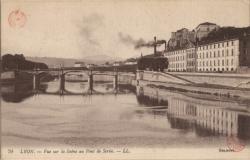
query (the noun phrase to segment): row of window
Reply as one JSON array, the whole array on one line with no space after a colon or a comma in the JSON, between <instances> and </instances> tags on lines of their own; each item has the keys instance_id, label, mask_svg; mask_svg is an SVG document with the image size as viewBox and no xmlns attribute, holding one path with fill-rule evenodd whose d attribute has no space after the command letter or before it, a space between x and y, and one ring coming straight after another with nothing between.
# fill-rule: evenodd
<instances>
[{"instance_id":1,"label":"row of window","mask_svg":"<svg viewBox=\"0 0 250 160\"><path fill-rule=\"evenodd\" d=\"M167 51L166 56L169 56L178 54L188 52L186 53L193 52L195 53L195 48L191 49L178 50L169 52L168 53Z\"/></svg>"},{"instance_id":2,"label":"row of window","mask_svg":"<svg viewBox=\"0 0 250 160\"><path fill-rule=\"evenodd\" d=\"M169 67L170 68L185 68L185 64L183 63L172 63L174 64L170 64Z\"/></svg>"},{"instance_id":3,"label":"row of window","mask_svg":"<svg viewBox=\"0 0 250 160\"><path fill-rule=\"evenodd\" d=\"M191 58L195 58L195 53L191 53L186 55L188 56L186 57Z\"/></svg>"},{"instance_id":4,"label":"row of window","mask_svg":"<svg viewBox=\"0 0 250 160\"><path fill-rule=\"evenodd\" d=\"M198 50L202 50L211 49L223 47L227 47L231 46L229 45L234 46L234 41L225 41L227 42L222 42L214 44L211 44L203 46L198 47Z\"/></svg>"},{"instance_id":5,"label":"row of window","mask_svg":"<svg viewBox=\"0 0 250 160\"><path fill-rule=\"evenodd\" d=\"M231 62L229 62L229 59L225 60L226 61L222 60L218 60L210 61L212 60L208 61L201 61L198 63L199 67L210 66L221 66L219 65L224 66L229 66L229 65L233 66L234 65L234 61L235 60L231 59ZM228 63L232 63L230 64Z\"/></svg>"},{"instance_id":6,"label":"row of window","mask_svg":"<svg viewBox=\"0 0 250 160\"><path fill-rule=\"evenodd\" d=\"M188 61L187 64L187 66L195 66L195 61Z\"/></svg>"},{"instance_id":7,"label":"row of window","mask_svg":"<svg viewBox=\"0 0 250 160\"><path fill-rule=\"evenodd\" d=\"M216 51L212 52L206 52L206 53L204 52L198 53L198 58L202 59L203 58L214 58L218 57L231 56L229 55L234 56L234 49L231 49L231 54L230 54L228 49L224 50L226 51L222 50L221 53L219 49L216 53Z\"/></svg>"},{"instance_id":8,"label":"row of window","mask_svg":"<svg viewBox=\"0 0 250 160\"><path fill-rule=\"evenodd\" d=\"M169 57L168 56L168 60L171 62L176 61L181 61L185 60L185 56L183 54L183 56Z\"/></svg>"},{"instance_id":9,"label":"row of window","mask_svg":"<svg viewBox=\"0 0 250 160\"><path fill-rule=\"evenodd\" d=\"M202 68L198 69L198 71L203 72L207 72L211 71L209 72L223 71L234 71L237 69L233 68L229 68L228 67L224 68L221 68L223 69L217 68Z\"/></svg>"}]
</instances>

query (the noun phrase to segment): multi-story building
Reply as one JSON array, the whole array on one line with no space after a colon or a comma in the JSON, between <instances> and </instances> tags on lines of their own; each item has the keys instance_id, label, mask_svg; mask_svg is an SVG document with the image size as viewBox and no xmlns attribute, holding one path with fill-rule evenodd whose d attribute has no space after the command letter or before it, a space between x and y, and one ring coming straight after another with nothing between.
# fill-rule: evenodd
<instances>
[{"instance_id":1,"label":"multi-story building","mask_svg":"<svg viewBox=\"0 0 250 160\"><path fill-rule=\"evenodd\" d=\"M168 71L195 71L196 67L196 50L195 45L191 42L190 42L185 46L187 47L182 48L178 48L171 50L167 50L164 54L165 57L167 57L169 62Z\"/></svg>"},{"instance_id":2,"label":"multi-story building","mask_svg":"<svg viewBox=\"0 0 250 160\"><path fill-rule=\"evenodd\" d=\"M250 35L244 35L246 36L231 38L225 39L218 41L206 42L201 44L197 46L197 71L202 72L216 72L220 71L224 72L233 71L237 71L241 69L243 67L250 67Z\"/></svg>"},{"instance_id":3,"label":"multi-story building","mask_svg":"<svg viewBox=\"0 0 250 160\"><path fill-rule=\"evenodd\" d=\"M199 45L197 48L197 68L199 72L210 71L235 71L239 65L239 40L237 39L229 39L229 40L207 43L208 44Z\"/></svg>"},{"instance_id":4,"label":"multi-story building","mask_svg":"<svg viewBox=\"0 0 250 160\"><path fill-rule=\"evenodd\" d=\"M187 67L187 49L177 49L175 50L170 50L164 53L164 56L168 58L169 63L168 68L169 71L186 71Z\"/></svg>"},{"instance_id":5,"label":"multi-story building","mask_svg":"<svg viewBox=\"0 0 250 160\"><path fill-rule=\"evenodd\" d=\"M212 31L217 30L221 27L213 23L207 22L204 23L202 23L198 25L195 29L195 36L198 41L203 40L201 39L205 37Z\"/></svg>"},{"instance_id":6,"label":"multi-story building","mask_svg":"<svg viewBox=\"0 0 250 160\"><path fill-rule=\"evenodd\" d=\"M198 28L206 26L214 26L209 29L210 33L207 35L205 33L200 34L201 41L197 40L196 42L188 41L183 47L178 46L172 47L168 45L167 51L165 51L164 56L167 57L169 62L168 71L182 71L195 72L193 71L202 72L239 72L249 70L250 66L250 27L242 28L227 27L216 29L218 26L214 24L208 24L204 23L199 25ZM197 32L201 32L200 28ZM213 28L213 32L211 31Z\"/></svg>"},{"instance_id":7,"label":"multi-story building","mask_svg":"<svg viewBox=\"0 0 250 160\"><path fill-rule=\"evenodd\" d=\"M186 46L189 42L194 42L195 40L195 35L194 31L189 31L188 29L184 28L181 29L171 33L171 37L169 41L168 42L168 48L173 49L177 47L181 48Z\"/></svg>"}]
</instances>

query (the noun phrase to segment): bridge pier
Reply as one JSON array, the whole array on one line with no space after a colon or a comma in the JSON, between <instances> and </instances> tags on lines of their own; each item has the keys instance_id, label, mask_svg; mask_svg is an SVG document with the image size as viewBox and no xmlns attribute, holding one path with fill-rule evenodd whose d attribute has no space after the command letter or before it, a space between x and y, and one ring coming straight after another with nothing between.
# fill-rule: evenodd
<instances>
[{"instance_id":1,"label":"bridge pier","mask_svg":"<svg viewBox=\"0 0 250 160\"><path fill-rule=\"evenodd\" d=\"M40 81L39 75L37 74L33 74L33 90L35 90L39 89Z\"/></svg>"},{"instance_id":2,"label":"bridge pier","mask_svg":"<svg viewBox=\"0 0 250 160\"><path fill-rule=\"evenodd\" d=\"M88 90L91 91L93 90L93 76L92 71L90 71L88 79Z\"/></svg>"},{"instance_id":3,"label":"bridge pier","mask_svg":"<svg viewBox=\"0 0 250 160\"><path fill-rule=\"evenodd\" d=\"M118 74L116 73L113 78L113 89L116 90L118 89Z\"/></svg>"},{"instance_id":4,"label":"bridge pier","mask_svg":"<svg viewBox=\"0 0 250 160\"><path fill-rule=\"evenodd\" d=\"M63 94L65 90L65 73L64 75L62 70L62 74L61 72L59 79L60 87L60 93Z\"/></svg>"}]
</instances>

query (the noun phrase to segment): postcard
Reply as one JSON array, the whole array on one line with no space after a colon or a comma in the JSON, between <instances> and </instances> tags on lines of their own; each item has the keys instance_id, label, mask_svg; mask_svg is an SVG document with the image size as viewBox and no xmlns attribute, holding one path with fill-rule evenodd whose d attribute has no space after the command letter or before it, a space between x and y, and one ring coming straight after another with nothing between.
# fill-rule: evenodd
<instances>
[{"instance_id":1,"label":"postcard","mask_svg":"<svg viewBox=\"0 0 250 160\"><path fill-rule=\"evenodd\" d=\"M132 159L136 160L157 159L199 160L203 159L216 160L250 159L250 0L244 0L59 0L1 0L1 128L1 159L5 160L20 159L107 159L111 160Z\"/></svg>"}]
</instances>

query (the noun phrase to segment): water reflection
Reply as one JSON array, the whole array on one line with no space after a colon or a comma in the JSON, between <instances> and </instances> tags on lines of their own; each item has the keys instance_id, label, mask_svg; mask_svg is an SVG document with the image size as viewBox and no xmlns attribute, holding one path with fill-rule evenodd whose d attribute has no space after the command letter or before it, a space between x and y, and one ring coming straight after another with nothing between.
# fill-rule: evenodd
<instances>
[{"instance_id":1,"label":"water reflection","mask_svg":"<svg viewBox=\"0 0 250 160\"><path fill-rule=\"evenodd\" d=\"M1 88L1 98L6 102L11 102L18 103L23 101L27 98L31 97L35 95L60 95L58 96L65 95L85 95L106 94L118 94L135 93L136 88L134 86L127 84L119 84L117 90L114 90L113 85L113 84L108 82L104 83L95 83L95 87L91 92L86 88L88 88L88 84L84 82L67 82L66 84L67 88L62 91L64 92L61 92L58 84L58 81L50 81L52 82L41 83L37 89L34 89L33 84L31 83L15 83L6 85L6 84L2 85Z\"/></svg>"},{"instance_id":2,"label":"water reflection","mask_svg":"<svg viewBox=\"0 0 250 160\"><path fill-rule=\"evenodd\" d=\"M167 114L167 118L170 124L172 129L178 129L194 131L198 136L213 136L217 135L226 136L236 135L242 139L250 139L250 114L248 110L248 106L241 105L235 102L227 102L217 101L201 100L175 93L175 94L157 89L148 87L137 87L137 99L139 103L151 106L160 105L164 105L168 106Z\"/></svg>"},{"instance_id":3,"label":"water reflection","mask_svg":"<svg viewBox=\"0 0 250 160\"><path fill-rule=\"evenodd\" d=\"M87 146L94 147L99 146L140 147L181 147L185 146L198 147L214 146L219 147L224 144L226 145L226 136L237 134L241 139L245 139L246 144L250 144L250 121L249 106L235 102L214 101L194 98L178 93L170 92L148 87L136 87L126 84L119 84L118 91L122 94L109 93L113 88L111 83L96 83L94 89L104 94L94 94L84 97L83 90L86 85L84 82L67 82L65 88L78 94L66 94L62 96L59 94L48 94L48 92L57 91L59 85L57 81L52 82L40 84L39 90L34 91L32 85L3 86L2 91L3 91L2 112L2 120L7 123L3 123L2 130L4 145L38 145L43 146L48 143L55 145L59 144L75 146ZM8 94L12 94L12 97L8 99ZM27 132L19 132L24 130L24 127Z\"/></svg>"},{"instance_id":4,"label":"water reflection","mask_svg":"<svg viewBox=\"0 0 250 160\"><path fill-rule=\"evenodd\" d=\"M11 102L18 103L33 95L34 95L33 89L33 85L29 83L24 84L22 83L14 83L16 84L6 85L2 85L1 88L1 96L3 100L7 102ZM43 90L43 87L42 88Z\"/></svg>"}]
</instances>

